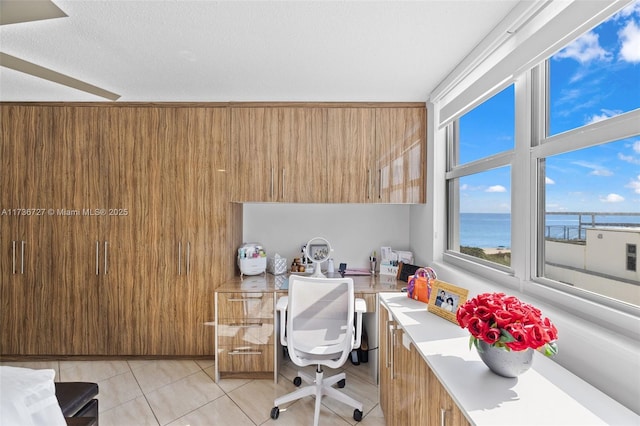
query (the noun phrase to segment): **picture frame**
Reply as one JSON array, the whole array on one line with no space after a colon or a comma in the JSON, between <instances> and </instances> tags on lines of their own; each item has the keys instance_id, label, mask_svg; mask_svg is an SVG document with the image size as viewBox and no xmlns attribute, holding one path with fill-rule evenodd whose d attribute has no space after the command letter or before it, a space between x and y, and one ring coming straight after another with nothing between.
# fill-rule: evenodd
<instances>
[{"instance_id":1,"label":"picture frame","mask_svg":"<svg viewBox=\"0 0 640 426\"><path fill-rule=\"evenodd\" d=\"M428 311L454 323L457 324L456 315L457 309L467 300L468 294L468 289L462 288L446 282L435 279L432 285L431 294L427 308Z\"/></svg>"}]
</instances>

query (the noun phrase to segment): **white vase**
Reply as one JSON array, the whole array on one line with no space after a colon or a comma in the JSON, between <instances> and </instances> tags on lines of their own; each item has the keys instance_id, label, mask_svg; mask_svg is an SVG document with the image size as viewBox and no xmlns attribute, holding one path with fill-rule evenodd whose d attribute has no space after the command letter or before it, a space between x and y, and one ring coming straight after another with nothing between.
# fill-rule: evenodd
<instances>
[{"instance_id":1,"label":"white vase","mask_svg":"<svg viewBox=\"0 0 640 426\"><path fill-rule=\"evenodd\" d=\"M490 345L481 340L479 342L478 353L483 362L488 366L490 370L499 375L505 377L512 378L516 377L530 369L532 365L533 355L533 349L530 348L523 351L508 351L504 349Z\"/></svg>"}]
</instances>

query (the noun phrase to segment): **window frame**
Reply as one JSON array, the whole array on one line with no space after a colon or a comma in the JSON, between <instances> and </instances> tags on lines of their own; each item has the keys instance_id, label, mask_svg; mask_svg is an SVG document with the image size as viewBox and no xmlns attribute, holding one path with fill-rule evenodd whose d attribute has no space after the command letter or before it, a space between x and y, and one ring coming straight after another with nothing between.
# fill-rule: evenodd
<instances>
[{"instance_id":1,"label":"window frame","mask_svg":"<svg viewBox=\"0 0 640 426\"><path fill-rule=\"evenodd\" d=\"M544 236L545 203L539 200L544 200L545 182L544 158L551 156L595 146L618 140L640 135L640 108L611 118L547 137L548 110L546 106L548 62L546 61L515 77L509 84L515 84L516 121L514 150L498 154L462 165L456 166L451 155L455 155L458 141L456 131L458 118L447 124L444 139L446 146L446 168L443 179L447 206L445 228L447 237L443 255L443 262L462 268L498 284L547 301L577 316L613 329L635 339L640 338L640 307L566 285L544 277ZM510 165L512 172L511 190L512 238L511 264L508 268L448 249L452 231L457 231L459 217L455 208L460 193L450 189L452 179L497 167ZM487 99L505 87L496 89L482 99Z\"/></svg>"}]
</instances>

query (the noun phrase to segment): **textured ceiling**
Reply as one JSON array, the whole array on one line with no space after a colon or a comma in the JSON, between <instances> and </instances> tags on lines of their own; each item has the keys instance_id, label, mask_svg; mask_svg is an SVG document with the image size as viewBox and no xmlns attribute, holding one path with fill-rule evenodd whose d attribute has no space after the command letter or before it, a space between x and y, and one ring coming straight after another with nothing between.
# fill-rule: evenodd
<instances>
[{"instance_id":1,"label":"textured ceiling","mask_svg":"<svg viewBox=\"0 0 640 426\"><path fill-rule=\"evenodd\" d=\"M516 0L463 0L397 2L333 1L136 1L52 0L68 17L0 26L0 51L68 75L121 95L120 101L425 101L429 94L494 26L517 4ZM103 98L0 67L0 101L103 101Z\"/></svg>"}]
</instances>

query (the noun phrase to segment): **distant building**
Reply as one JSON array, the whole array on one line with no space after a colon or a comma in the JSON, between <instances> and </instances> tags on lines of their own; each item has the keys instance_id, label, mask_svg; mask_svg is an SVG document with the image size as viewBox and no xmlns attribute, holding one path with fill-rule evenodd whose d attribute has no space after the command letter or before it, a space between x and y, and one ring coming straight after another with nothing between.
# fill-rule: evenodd
<instances>
[{"instance_id":1,"label":"distant building","mask_svg":"<svg viewBox=\"0 0 640 426\"><path fill-rule=\"evenodd\" d=\"M607 227L586 228L586 240L582 243L547 240L545 246L545 256L546 260L545 271L546 277L587 290L640 306L640 265L636 258L640 245L640 228L623 227L619 228Z\"/></svg>"}]
</instances>

